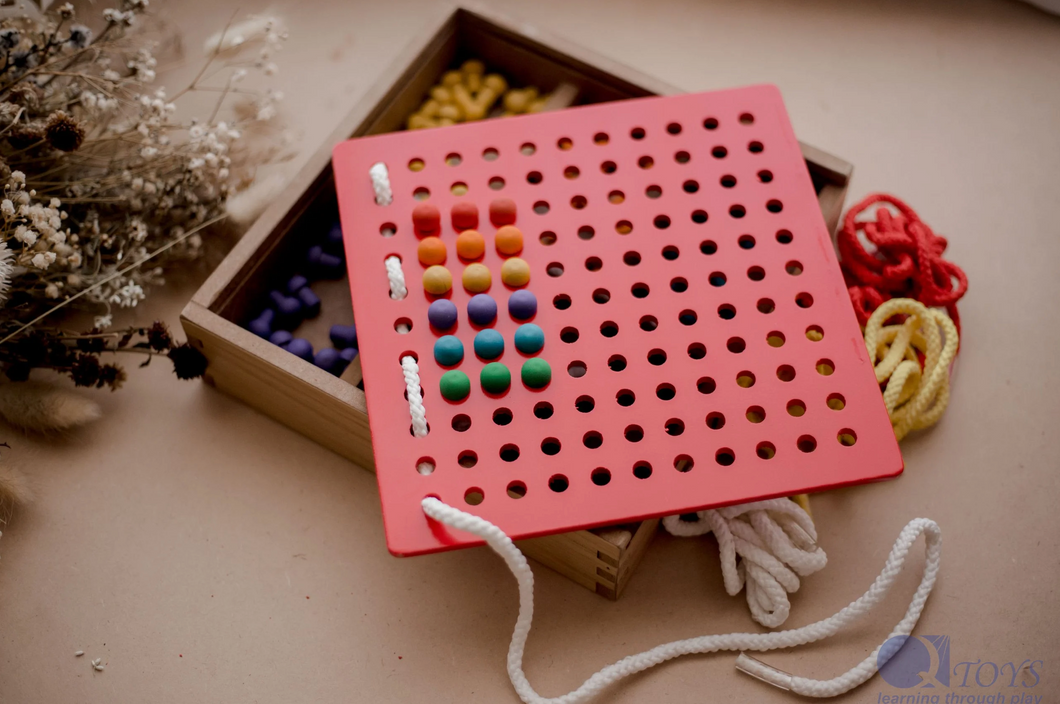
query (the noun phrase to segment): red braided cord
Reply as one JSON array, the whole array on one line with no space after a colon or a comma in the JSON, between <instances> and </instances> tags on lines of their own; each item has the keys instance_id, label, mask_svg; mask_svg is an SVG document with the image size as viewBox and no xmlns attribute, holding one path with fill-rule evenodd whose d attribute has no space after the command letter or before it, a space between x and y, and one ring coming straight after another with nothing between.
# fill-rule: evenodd
<instances>
[{"instance_id":1,"label":"red braided cord","mask_svg":"<svg viewBox=\"0 0 1060 704\"><path fill-rule=\"evenodd\" d=\"M897 297L914 298L929 307L944 307L959 330L960 326L956 303L966 292L968 283L965 273L956 265L941 258L948 244L946 239L934 233L909 206L894 196L873 193L848 210L837 238L842 270L859 322L864 326L872 312L885 301ZM897 216L886 207L876 208L876 220L856 221L859 215L876 203L891 204L898 212ZM876 248L875 252L868 252L856 236L860 230Z\"/></svg>"}]
</instances>

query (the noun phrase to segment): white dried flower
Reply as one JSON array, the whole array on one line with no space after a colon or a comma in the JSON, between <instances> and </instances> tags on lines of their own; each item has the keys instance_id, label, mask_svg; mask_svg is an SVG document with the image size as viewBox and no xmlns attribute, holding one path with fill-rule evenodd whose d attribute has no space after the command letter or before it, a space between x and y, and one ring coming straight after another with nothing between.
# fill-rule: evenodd
<instances>
[{"instance_id":1,"label":"white dried flower","mask_svg":"<svg viewBox=\"0 0 1060 704\"><path fill-rule=\"evenodd\" d=\"M15 170L11 172L10 178L10 182L14 185L20 187L25 185L26 179L24 172L19 170Z\"/></svg>"},{"instance_id":2,"label":"white dried flower","mask_svg":"<svg viewBox=\"0 0 1060 704\"><path fill-rule=\"evenodd\" d=\"M135 307L139 301L144 299L145 295L142 287L135 283L129 282L110 297L109 301L119 305L124 308L129 307Z\"/></svg>"},{"instance_id":3,"label":"white dried flower","mask_svg":"<svg viewBox=\"0 0 1060 704\"><path fill-rule=\"evenodd\" d=\"M102 78L108 81L117 83L117 82L121 81L121 77L119 73L112 69L106 69L102 74Z\"/></svg>"},{"instance_id":4,"label":"white dried flower","mask_svg":"<svg viewBox=\"0 0 1060 704\"><path fill-rule=\"evenodd\" d=\"M96 316L94 320L94 327L100 330L104 330L108 328L112 325L112 316L109 314L100 316Z\"/></svg>"},{"instance_id":5,"label":"white dried flower","mask_svg":"<svg viewBox=\"0 0 1060 704\"><path fill-rule=\"evenodd\" d=\"M14 231L13 238L21 242L27 247L32 247L37 242L38 236L36 232L23 225L18 225Z\"/></svg>"},{"instance_id":6,"label":"white dried flower","mask_svg":"<svg viewBox=\"0 0 1060 704\"><path fill-rule=\"evenodd\" d=\"M45 294L47 298L53 299L57 299L59 296L59 290L57 286L53 283L49 283L45 288Z\"/></svg>"},{"instance_id":7,"label":"white dried flower","mask_svg":"<svg viewBox=\"0 0 1060 704\"><path fill-rule=\"evenodd\" d=\"M13 203L10 199L5 198L0 204L0 212L5 216L9 217L14 215L15 211Z\"/></svg>"},{"instance_id":8,"label":"white dried flower","mask_svg":"<svg viewBox=\"0 0 1060 704\"><path fill-rule=\"evenodd\" d=\"M55 262L56 256L55 252L39 252L32 257L31 262L33 266L41 270L47 270L50 265Z\"/></svg>"}]
</instances>

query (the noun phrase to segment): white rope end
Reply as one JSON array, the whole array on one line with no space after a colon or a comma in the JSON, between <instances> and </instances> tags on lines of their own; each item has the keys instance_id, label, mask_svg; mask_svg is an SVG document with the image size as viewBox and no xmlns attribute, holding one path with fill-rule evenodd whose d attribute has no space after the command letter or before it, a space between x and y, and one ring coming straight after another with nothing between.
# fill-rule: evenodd
<instances>
[{"instance_id":1,"label":"white rope end","mask_svg":"<svg viewBox=\"0 0 1060 704\"><path fill-rule=\"evenodd\" d=\"M741 652L735 664L737 670L761 681L783 690L790 691L793 678L792 675Z\"/></svg>"}]
</instances>

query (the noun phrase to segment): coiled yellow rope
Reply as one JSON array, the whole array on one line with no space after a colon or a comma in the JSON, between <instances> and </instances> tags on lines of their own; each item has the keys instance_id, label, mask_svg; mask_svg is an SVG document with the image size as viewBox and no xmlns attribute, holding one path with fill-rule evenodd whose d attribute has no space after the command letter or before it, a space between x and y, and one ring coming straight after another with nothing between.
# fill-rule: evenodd
<instances>
[{"instance_id":1,"label":"coiled yellow rope","mask_svg":"<svg viewBox=\"0 0 1060 704\"><path fill-rule=\"evenodd\" d=\"M949 400L949 367L958 350L958 332L951 318L941 309L929 309L914 299L898 298L884 302L871 314L865 329L865 342L875 368L877 382L886 383L883 398L898 441L912 430L926 428L937 422L945 410ZM901 313L908 316L902 324L884 325L885 321ZM925 356L922 369L917 355L918 351Z\"/></svg>"}]
</instances>

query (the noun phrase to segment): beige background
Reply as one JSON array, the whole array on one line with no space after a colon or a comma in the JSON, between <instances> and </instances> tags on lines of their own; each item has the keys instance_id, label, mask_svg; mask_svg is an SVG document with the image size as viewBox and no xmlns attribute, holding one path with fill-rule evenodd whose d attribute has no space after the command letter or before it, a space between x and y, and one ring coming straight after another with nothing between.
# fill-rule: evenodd
<instances>
[{"instance_id":1,"label":"beige background","mask_svg":"<svg viewBox=\"0 0 1060 704\"><path fill-rule=\"evenodd\" d=\"M945 532L942 574L917 632L952 636L952 662L1044 660L1044 678L1034 692L1054 702L1060 692L1058 463L1057 278L1060 153L1060 21L1016 2L654 2L542 0L494 5L690 91L767 81L780 85L799 136L856 164L851 200L882 189L906 198L950 243L948 256L965 268L973 285L961 306L965 334L951 408L938 428L905 440L906 475L895 481L816 496L813 504L829 565L795 594L791 627L826 617L861 593L876 575L900 527L916 515L936 518ZM0 542L0 703L39 702L183 702L515 701L503 665L516 607L515 586L501 562L485 549L400 560L385 552L374 476L200 383L178 383L163 363L132 373L125 391L97 394L106 418L86 431L44 440L2 434L14 447L4 455L33 474L40 500L21 514ZM755 629L743 600L724 595L713 542L661 536L652 547L622 600L614 604L538 567L538 615L525 659L530 679L543 694L563 694L606 663L661 642L707 633ZM365 92L432 6L426 2L283 2L270 3L290 23L291 39L281 58L287 117L306 155ZM788 695L734 673L732 655L685 658L629 680L603 698L615 702L789 701ZM921 571L908 568L884 608L847 633L824 643L763 658L803 676L834 677L870 652L902 614ZM192 51L230 16L237 3L186 0L169 5ZM173 324L196 284L193 280L135 311L141 323L160 315ZM841 701L877 703L879 693L898 693L877 679ZM265 0L244 0L243 12L265 9ZM87 661L101 656L107 671L95 674Z\"/></svg>"}]
</instances>

